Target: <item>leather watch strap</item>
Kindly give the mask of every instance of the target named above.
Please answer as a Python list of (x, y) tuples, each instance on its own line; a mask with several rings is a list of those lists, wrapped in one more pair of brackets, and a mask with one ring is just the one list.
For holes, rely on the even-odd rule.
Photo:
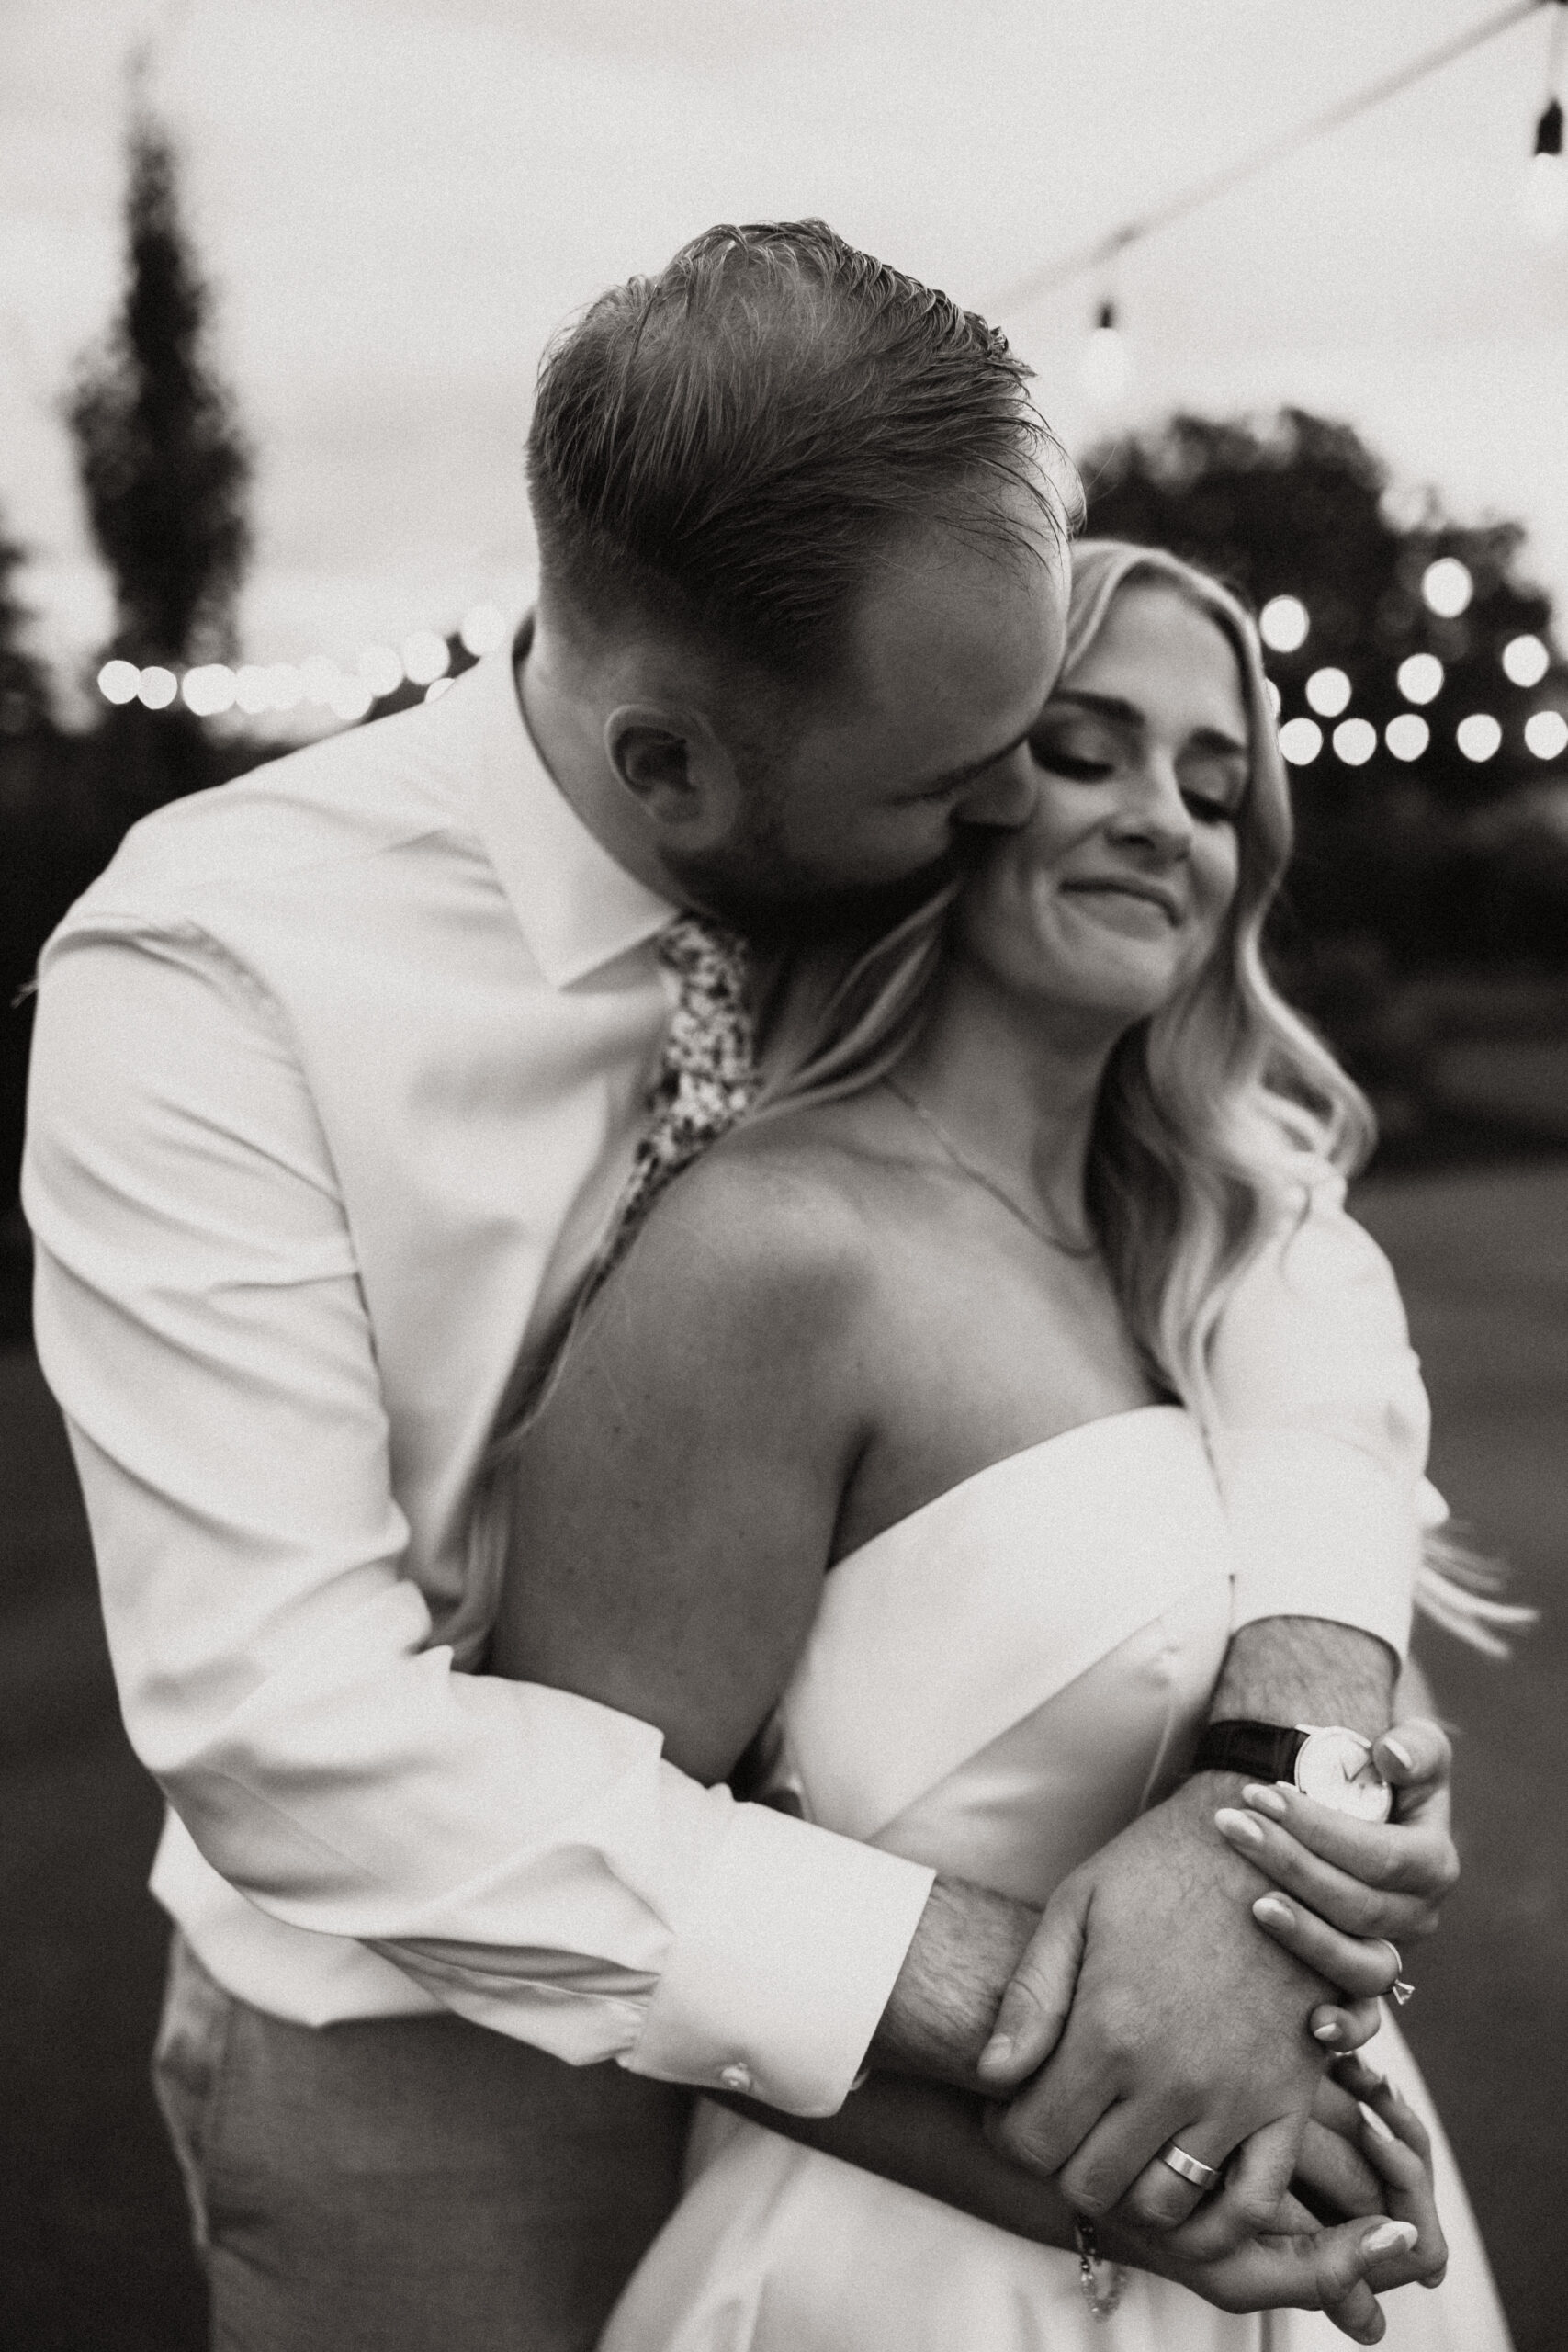
[(1305, 1736), (1301, 1730), (1243, 1719), (1227, 1719), (1213, 1723), (1203, 1731), (1193, 1760), (1192, 1770), (1224, 1770), (1238, 1771), (1267, 1781), (1290, 1780)]

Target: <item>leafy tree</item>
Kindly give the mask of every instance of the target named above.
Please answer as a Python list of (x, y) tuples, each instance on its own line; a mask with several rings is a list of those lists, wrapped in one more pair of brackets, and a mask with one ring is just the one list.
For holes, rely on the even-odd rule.
[(40, 726), (51, 725), (52, 716), (48, 684), (43, 667), (25, 646), (24, 636), (30, 616), (16, 594), (13, 578), (24, 560), (24, 550), (8, 537), (0, 526), (0, 739), (19, 737)]
[[(1321, 963), (1324, 942), (1348, 939), (1403, 969), (1505, 961), (1521, 952), (1561, 964), (1568, 956), (1568, 906), (1525, 909), (1519, 888), (1500, 881), (1528, 807), (1540, 807), (1544, 767), (1524, 745), (1524, 722), (1541, 706), (1568, 707), (1568, 671), (1555, 656), (1545, 678), (1528, 690), (1510, 682), (1500, 664), (1503, 647), (1523, 634), (1550, 639), (1550, 600), (1516, 569), (1524, 534), (1517, 524), (1456, 525), (1430, 494), (1412, 507), (1391, 499), (1387, 471), (1349, 426), (1288, 408), (1270, 420), (1222, 422), (1179, 414), (1152, 431), (1101, 447), (1086, 460), (1090, 530), (1170, 547), (1228, 580), (1257, 607), (1287, 594), (1304, 605), (1311, 625), (1300, 649), (1268, 655), (1284, 720), (1314, 716), (1305, 695), (1309, 679), (1325, 666), (1345, 672), (1351, 695), (1345, 713), (1371, 722), (1379, 748), (1365, 764), (1349, 765), (1332, 748), (1333, 718), (1315, 715), (1325, 740), (1317, 758), (1292, 772), (1300, 842), (1280, 944), (1290, 961)], [(1386, 751), (1387, 722), (1413, 707), (1397, 683), (1400, 663), (1413, 653), (1435, 654), (1444, 670), (1440, 693), (1421, 709), (1431, 738), (1420, 757), (1404, 763)], [(1429, 609), (1421, 590), (1427, 566), (1443, 555), (1460, 559), (1474, 583), (1468, 607), (1448, 618)], [(1502, 728), (1501, 748), (1483, 762), (1465, 757), (1456, 739), (1460, 721), (1475, 713), (1491, 714)]]

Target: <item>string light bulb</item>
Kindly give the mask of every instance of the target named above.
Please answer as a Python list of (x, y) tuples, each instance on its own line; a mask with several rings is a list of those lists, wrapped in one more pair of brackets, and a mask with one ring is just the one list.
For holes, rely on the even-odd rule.
[(1568, 165), (1563, 157), (1563, 107), (1554, 96), (1540, 116), (1533, 151), (1520, 198), (1521, 220), (1528, 234), (1540, 243), (1555, 240), (1568, 224)]
[(1546, 102), (1537, 122), (1533, 151), (1520, 195), (1521, 222), (1528, 235), (1539, 243), (1553, 241), (1568, 225), (1568, 164), (1563, 155), (1564, 112), (1560, 93), (1564, 29), (1568, 22), (1568, 0), (1555, 0), (1548, 58)]
[(1096, 323), (1084, 346), (1080, 361), (1080, 385), (1092, 405), (1100, 410), (1117, 409), (1125, 401), (1131, 385), (1131, 357), (1126, 338), (1119, 325), (1114, 303), (1107, 298), (1099, 307)]

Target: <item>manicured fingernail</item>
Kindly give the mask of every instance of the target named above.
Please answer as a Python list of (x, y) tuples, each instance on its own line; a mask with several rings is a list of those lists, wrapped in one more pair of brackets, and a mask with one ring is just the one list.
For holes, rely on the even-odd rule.
[(1326, 2044), (1332, 2044), (1340, 2039), (1340, 2027), (1336, 2023), (1331, 2021), (1313, 2029), (1313, 2038)]
[(1367, 2109), (1362, 2112), (1360, 2120), (1363, 2130), (1371, 2136), (1384, 2143), (1392, 2144), (1394, 2138), (1393, 2134), (1374, 2112)]
[(1258, 1899), (1251, 1907), (1255, 1918), (1284, 1928), (1294, 1927), (1295, 1916), (1290, 1905), (1277, 1895), (1269, 1894)]
[(1259, 1785), (1247, 1785), (1242, 1792), (1243, 1799), (1247, 1804), (1277, 1820), (1284, 1818), (1287, 1811), (1286, 1801), (1277, 1789)]
[(1266, 1834), (1261, 1825), (1249, 1815), (1227, 1806), (1216, 1812), (1214, 1818), (1216, 1826), (1228, 1839), (1260, 1848), (1266, 1841)]
[(1447, 2262), (1435, 2276), (1423, 2278), (1419, 2282), (1424, 2288), (1434, 2290), (1441, 2286), (1446, 2277)]
[(1416, 2225), (1408, 2222), (1390, 2221), (1382, 2223), (1361, 2241), (1361, 2249), (1366, 2255), (1377, 2256), (1394, 2252), (1406, 2252), (1416, 2245), (1419, 2233)]
[(1385, 1736), (1382, 1744), (1388, 1753), (1406, 1770), (1414, 1771), (1416, 1768), (1414, 1757), (1404, 1744), (1391, 1736)]
[(999, 2033), (993, 2036), (982, 2052), (978, 2063), (981, 2067), (1002, 2064), (1010, 2057), (1014, 2042), (1010, 2035)]

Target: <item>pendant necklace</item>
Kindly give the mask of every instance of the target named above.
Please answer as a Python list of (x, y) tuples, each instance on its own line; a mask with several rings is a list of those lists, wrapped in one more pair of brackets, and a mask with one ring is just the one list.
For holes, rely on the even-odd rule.
[(1066, 1257), (1082, 1261), (1097, 1255), (1097, 1245), (1092, 1241), (1086, 1245), (1070, 1244), (1028, 1214), (998, 1182), (967, 1159), (941, 1123), (921, 1100), (888, 1074), (881, 1081), (932, 1135), (947, 1159), (959, 1172), (987, 1192), (1037, 1239)]

